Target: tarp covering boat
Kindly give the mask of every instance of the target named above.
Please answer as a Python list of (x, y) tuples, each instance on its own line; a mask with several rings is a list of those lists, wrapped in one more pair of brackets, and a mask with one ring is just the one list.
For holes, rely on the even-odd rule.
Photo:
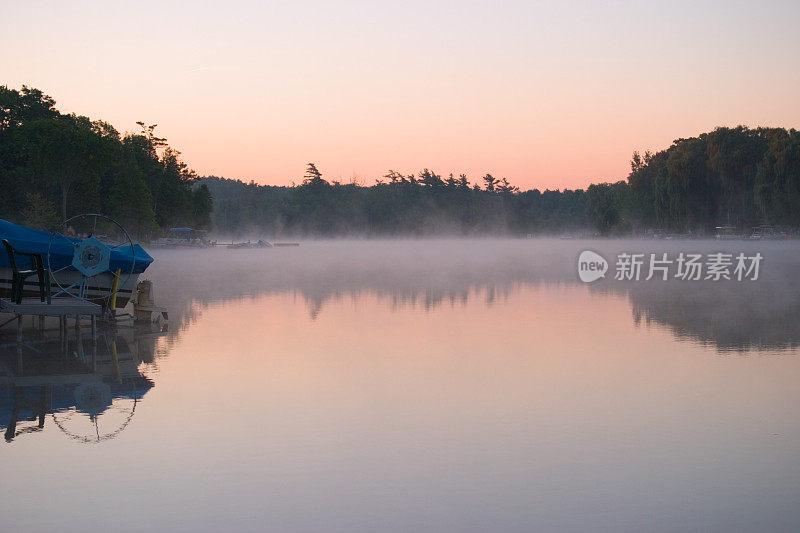
[[(41, 253), (47, 268), (47, 256), (49, 248), (49, 265), (51, 269), (56, 270), (72, 264), (74, 252), (74, 244), (82, 239), (59, 236), (51, 240), (51, 233), (22, 226), (0, 219), (0, 239), (7, 239), (15, 249), (24, 252)], [(118, 269), (124, 273), (131, 272), (131, 264), (134, 263), (132, 274), (138, 274), (144, 272), (149, 265), (153, 262), (153, 258), (137, 243), (132, 246), (128, 245), (112, 248), (109, 270), (114, 271)], [(0, 268), (10, 268), (9, 257), (0, 246)]]

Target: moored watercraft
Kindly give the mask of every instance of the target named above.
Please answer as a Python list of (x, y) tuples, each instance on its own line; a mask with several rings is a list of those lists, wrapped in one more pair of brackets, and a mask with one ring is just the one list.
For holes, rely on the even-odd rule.
[(176, 227), (170, 229), (166, 236), (154, 240), (149, 243), (149, 247), (159, 248), (182, 248), (186, 247), (197, 248), (205, 248), (215, 246), (217, 243), (208, 239), (208, 232), (205, 230), (198, 230), (186, 227)]
[(247, 241), (248, 242), (232, 243), (227, 245), (227, 248), (232, 249), (239, 249), (262, 248), (272, 248), (273, 246), (270, 242), (259, 240), (255, 242)]
[[(0, 239), (6, 239), (17, 251), (41, 255), (48, 272), (46, 283), (50, 284), (53, 296), (64, 292), (65, 288), (76, 287), (84, 274), (75, 267), (77, 250), (84, 239), (52, 233), (19, 225), (0, 219)], [(116, 303), (117, 307), (124, 307), (128, 302), (140, 276), (152, 262), (153, 258), (140, 245), (132, 243), (108, 247), (108, 267), (86, 279), (81, 288), (85, 299), (105, 304), (112, 293), (117, 279)], [(12, 271), (8, 255), (0, 250), (0, 297), (6, 298), (11, 297)], [(39, 297), (38, 281), (30, 277), (23, 285), (22, 297)], [(102, 243), (102, 236), (93, 237)], [(75, 292), (71, 289), (65, 292)]]

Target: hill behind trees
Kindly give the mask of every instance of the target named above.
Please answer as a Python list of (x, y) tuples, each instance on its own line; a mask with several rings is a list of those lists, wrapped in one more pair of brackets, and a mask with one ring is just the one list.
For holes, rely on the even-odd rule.
[(213, 220), (216, 231), (229, 235), (263, 234), (270, 236), (342, 236), (379, 237), (448, 235), (489, 236), (526, 234), (533, 231), (550, 232), (578, 231), (586, 228), (586, 194), (582, 191), (530, 191), (520, 192), (505, 180), (496, 180), (490, 175), (484, 177), (487, 189), (468, 182), (466, 176), (444, 178), (426, 168), (415, 175), (405, 175), (391, 171), (374, 185), (330, 183), (320, 175), (315, 175), (316, 167), (309, 163), (310, 178), (295, 186), (267, 186), (216, 177), (205, 177), (199, 181), (208, 186), (215, 200)]

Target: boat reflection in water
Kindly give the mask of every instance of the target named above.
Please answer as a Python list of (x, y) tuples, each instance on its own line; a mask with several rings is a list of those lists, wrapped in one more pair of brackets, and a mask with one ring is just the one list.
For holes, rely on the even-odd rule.
[(46, 330), (36, 338), (31, 338), (20, 347), (14, 342), (0, 343), (0, 428), (7, 443), (26, 434), (42, 432), (49, 421), (68, 437), (79, 442), (94, 443), (114, 438), (130, 424), (135, 414), (137, 404), (155, 384), (146, 374), (148, 365), (152, 364), (163, 347), (159, 348), (159, 338), (164, 334), (147, 327), (112, 327), (100, 329), (97, 342), (93, 343), (89, 332), (70, 330), (65, 343), (61, 342), (57, 330)]

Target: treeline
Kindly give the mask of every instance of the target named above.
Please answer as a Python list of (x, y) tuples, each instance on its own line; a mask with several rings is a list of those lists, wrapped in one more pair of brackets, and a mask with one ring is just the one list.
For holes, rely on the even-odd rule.
[(266, 186), (218, 177), (199, 178), (154, 131), (155, 126), (138, 123), (142, 131), (121, 135), (108, 123), (57, 111), (53, 99), (36, 89), (25, 87), (18, 91), (0, 85), (0, 217), (36, 227), (53, 228), (70, 215), (83, 212), (100, 212), (112, 216), (142, 238), (172, 226), (189, 226), (200, 229), (213, 228), (221, 235), (312, 236), (358, 235), (368, 236), (579, 234), (643, 234), (653, 230), (708, 235), (718, 226), (733, 226), (744, 232), (758, 223), (795, 228), (800, 227), (800, 132), (778, 128), (720, 128), (694, 138), (680, 139), (664, 151), (633, 154), (628, 180), (591, 185), (585, 190), (520, 190), (507, 181), (488, 174), (471, 182), (466, 175), (440, 175), (426, 168), (414, 175), (390, 171), (370, 186), (326, 180), (312, 162), (299, 186)]
[(194, 185), (198, 177), (179, 158), (179, 153), (154, 134), (155, 125), (140, 124), (141, 132), (122, 135), (108, 123), (73, 114), (63, 114), (56, 109), (54, 100), (39, 90), (23, 86), (19, 91), (0, 85), (0, 218), (44, 229), (55, 229), (64, 220), (77, 213), (100, 212), (113, 217), (140, 238), (159, 233), (160, 229), (177, 225), (187, 225), (202, 228), (211, 225), (212, 199), (207, 187)]
[(716, 226), (730, 226), (746, 234), (755, 225), (767, 224), (795, 229), (800, 225), (800, 133), (793, 129), (771, 128), (720, 128), (695, 138), (679, 139), (667, 149), (654, 154), (634, 152), (627, 181), (590, 185), (586, 191), (521, 191), (504, 179), (499, 180), (488, 174), (472, 184), (465, 175), (444, 177), (426, 169), (413, 176), (390, 171), (371, 186), (327, 182), (311, 163), (301, 185), (288, 187), (265, 186), (214, 177), (203, 178), (215, 198), (214, 225), (220, 231), (232, 235), (256, 232), (279, 235), (330, 235), (351, 234), (373, 236), (453, 234), (476, 235), (571, 233), (599, 233), (605, 235), (645, 234), (652, 231), (713, 235)]
[(391, 171), (374, 185), (344, 184), (325, 180), (312, 162), (301, 185), (295, 186), (267, 186), (216, 177), (202, 177), (201, 182), (208, 186), (215, 200), (213, 220), (216, 231), (226, 235), (262, 234), (269, 236), (325, 236), (344, 235), (367, 236), (496, 235), (582, 231), (586, 228), (586, 194), (582, 191), (520, 191), (504, 179), (497, 179), (488, 174), (481, 179), (481, 186), (470, 183), (465, 175), (443, 177), (427, 169), (413, 176)]
[(720, 128), (697, 137), (677, 140), (667, 149), (654, 154), (634, 152), (627, 182), (593, 185), (587, 191), (591, 208), (588, 216), (603, 233), (641, 231), (654, 228), (683, 233), (708, 234), (717, 226), (729, 226), (745, 231), (756, 225), (766, 224), (796, 229), (800, 224), (800, 132), (781, 128), (739, 128)]

